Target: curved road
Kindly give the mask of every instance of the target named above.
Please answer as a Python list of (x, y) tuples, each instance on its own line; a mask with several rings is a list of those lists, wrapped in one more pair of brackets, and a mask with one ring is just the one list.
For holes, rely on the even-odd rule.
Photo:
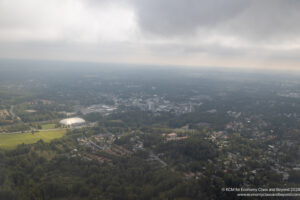
[(14, 110), (14, 105), (11, 105), (9, 111), (9, 113), (13, 116), (11, 117), (16, 118), (21, 121), (22, 121), (21, 118), (16, 115), (13, 110)]

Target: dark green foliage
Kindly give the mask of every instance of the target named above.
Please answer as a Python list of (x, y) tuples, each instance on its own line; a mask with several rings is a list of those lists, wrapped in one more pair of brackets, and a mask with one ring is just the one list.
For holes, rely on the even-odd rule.
[(191, 137), (185, 140), (167, 142), (166, 144), (162, 144), (157, 148), (157, 152), (161, 152), (166, 153), (171, 157), (174, 159), (182, 158), (186, 161), (194, 160), (195, 161), (204, 161), (208, 159), (211, 159), (217, 156), (217, 152), (216, 151), (214, 145), (208, 142), (207, 141), (197, 137)]
[(95, 122), (99, 121), (103, 119), (103, 115), (101, 113), (93, 112), (95, 113), (90, 113), (84, 116), (84, 119), (90, 122)]
[(11, 190), (0, 189), (0, 199), (3, 200), (19, 200), (19, 199), (16, 195), (16, 193)]
[[(3, 163), (11, 172), (8, 177), (7, 181), (11, 182), (12, 188), (16, 188), (15, 192), (7, 191), (3, 191), (0, 194), (9, 199), (15, 199), (16, 195), (22, 197), (22, 200), (33, 199), (71, 199), (75, 198), (86, 199), (97, 199), (97, 197), (104, 199), (120, 200), (124, 199), (163, 199), (177, 197), (194, 197), (198, 196), (200, 191), (194, 191), (197, 193), (190, 193), (188, 189), (190, 186), (177, 174), (164, 169), (160, 169), (145, 161), (141, 158), (147, 157), (147, 153), (140, 152), (135, 156), (128, 158), (123, 158), (115, 159), (113, 165), (101, 164), (95, 161), (84, 161), (79, 158), (74, 158), (70, 159), (63, 155), (57, 156), (53, 159), (49, 161), (42, 159), (32, 150), (28, 151), (27, 146), (20, 146), (17, 150), (7, 153), (4, 157)], [(36, 150), (52, 150), (51, 145), (46, 144), (42, 147), (38, 144), (34, 144)]]
[(289, 181), (290, 180), (292, 182), (297, 183), (295, 184), (300, 184), (300, 171), (298, 170), (292, 170), (290, 173)]

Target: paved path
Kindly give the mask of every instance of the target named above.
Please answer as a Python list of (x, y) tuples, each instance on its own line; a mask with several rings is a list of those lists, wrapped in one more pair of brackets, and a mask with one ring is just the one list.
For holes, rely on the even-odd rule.
[(16, 118), (21, 121), (22, 121), (20, 117), (17, 116), (14, 112), (14, 105), (11, 105), (9, 111), (9, 113), (13, 116), (11, 117)]
[(167, 163), (162, 160), (156, 155), (151, 151), (149, 156), (151, 156), (149, 157), (155, 160), (156, 160), (161, 163), (163, 167), (167, 167), (168, 166)]

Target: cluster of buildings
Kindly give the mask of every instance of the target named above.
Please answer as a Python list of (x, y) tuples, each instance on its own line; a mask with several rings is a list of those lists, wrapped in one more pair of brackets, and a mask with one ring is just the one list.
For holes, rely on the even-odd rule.
[(87, 137), (83, 137), (77, 138), (77, 140), (80, 146), (85, 147), (92, 150), (93, 151), (84, 151), (83, 155), (84, 155), (88, 158), (94, 160), (96, 160), (102, 163), (106, 161), (111, 162), (110, 158), (98, 153), (99, 152), (101, 152), (107, 155), (116, 156), (130, 156), (133, 152), (119, 145), (114, 144), (114, 140), (115, 141), (117, 137), (113, 134), (109, 133), (104, 133), (106, 134), (100, 134), (94, 135), (88, 138)]
[(80, 151), (76, 148), (72, 150), (69, 156), (69, 158), (73, 158), (78, 157), (86, 161), (90, 161), (95, 160), (99, 162), (100, 163), (105, 163), (103, 162), (110, 163), (112, 162), (112, 160), (105, 157), (94, 154), (89, 152), (85, 152), (84, 150), (84, 152)]
[(104, 115), (108, 115), (112, 113), (113, 111), (117, 109), (117, 106), (115, 105), (98, 104), (97, 104), (93, 105), (87, 107), (81, 106), (79, 105), (75, 107), (75, 110), (78, 112), (80, 112), (85, 115), (89, 113), (96, 113), (94, 112), (100, 113)]
[(205, 177), (205, 175), (202, 175), (204, 174), (199, 171), (195, 171), (197, 172), (184, 172), (183, 175), (186, 180), (195, 179), (199, 179), (203, 177)]
[(178, 136), (178, 134), (176, 133), (167, 133), (169, 134), (163, 133), (162, 135), (165, 139), (167, 141), (174, 141), (186, 139), (189, 137), (185, 135), (186, 136)]
[(41, 99), (36, 99), (38, 100), (34, 100), (27, 103), (29, 105), (36, 105), (40, 104), (45, 105), (51, 105), (53, 102), (49, 100)]
[(130, 142), (132, 143), (132, 150), (133, 152), (137, 152), (139, 150), (144, 150), (144, 143), (141, 139), (140, 136), (136, 135), (130, 138)]
[(0, 119), (6, 119), (9, 115), (10, 117), (10, 114), (7, 109), (2, 109), (4, 110), (0, 110)]
[(203, 104), (201, 103), (197, 103), (189, 101), (180, 103), (170, 102), (172, 101), (167, 100), (163, 97), (160, 97), (156, 95), (152, 96), (154, 97), (148, 97), (146, 98), (140, 97), (141, 98), (135, 97), (130, 98), (132, 99), (128, 99), (128, 101), (124, 102), (126, 106), (134, 106), (139, 108), (144, 111), (159, 112), (169, 112), (177, 114), (181, 114), (193, 112), (194, 111), (196, 106), (199, 106)]
[[(2, 109), (4, 110), (0, 110), (0, 125), (9, 125), (13, 123), (14, 122), (13, 120), (14, 118), (12, 114), (11, 116), (11, 113), (6, 109)], [(1, 128), (0, 126), (0, 132), (6, 132), (5, 128)]]
[[(241, 114), (237, 113), (230, 113), (235, 120), (227, 124), (224, 131), (212, 131), (208, 133), (206, 138), (216, 144), (217, 148), (228, 153), (227, 155), (219, 158), (212, 163), (217, 168), (224, 171), (225, 174), (229, 171), (238, 171), (242, 169), (244, 177), (244, 184), (246, 185), (255, 179), (258, 174), (265, 174), (266, 169), (261, 166), (270, 166), (270, 172), (278, 175), (282, 181), (286, 181), (290, 178), (290, 171), (299, 169), (295, 163), (283, 162), (280, 158), (286, 157), (288, 152), (282, 151), (283, 146), (290, 148), (295, 145), (295, 141), (281, 139), (277, 140), (273, 130), (271, 130), (267, 133), (264, 131), (268, 124), (264, 121), (259, 119), (255, 119), (257, 126), (253, 127), (250, 124), (250, 118), (240, 119), (238, 120), (236, 116)], [(242, 149), (237, 152), (231, 148), (236, 145), (238, 146), (241, 144), (235, 144), (237, 141), (232, 140), (231, 136), (233, 133), (238, 136), (245, 130), (250, 133), (248, 136), (248, 144), (244, 144), (244, 148), (250, 148), (248, 149)], [(255, 144), (257, 140), (266, 145), (254, 150), (250, 145), (251, 143)], [(252, 166), (248, 165), (249, 161), (256, 163), (258, 163)], [(247, 151), (247, 153), (243, 153), (243, 151)]]
[(202, 105), (201, 101), (202, 97), (196, 98), (198, 97), (192, 97), (188, 99), (184, 102), (172, 102), (168, 100), (163, 96), (153, 95), (148, 95), (135, 93), (127, 97), (120, 96), (116, 95), (106, 95), (105, 97), (110, 99), (115, 105), (110, 105), (102, 104), (92, 105), (88, 107), (76, 106), (75, 110), (80, 112), (86, 114), (93, 112), (97, 112), (102, 113), (105, 115), (109, 115), (120, 106), (133, 107), (137, 107), (144, 111), (149, 111), (158, 113), (159, 112), (171, 112), (177, 114), (182, 114), (192, 112), (194, 111), (196, 106)]

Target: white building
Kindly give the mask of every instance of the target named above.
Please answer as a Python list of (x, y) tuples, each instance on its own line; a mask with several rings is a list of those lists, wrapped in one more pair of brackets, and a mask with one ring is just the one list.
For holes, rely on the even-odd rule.
[(80, 125), (85, 123), (85, 120), (81, 118), (77, 117), (73, 117), (75, 118), (67, 118), (60, 121), (60, 125), (61, 124), (65, 126), (69, 126)]

